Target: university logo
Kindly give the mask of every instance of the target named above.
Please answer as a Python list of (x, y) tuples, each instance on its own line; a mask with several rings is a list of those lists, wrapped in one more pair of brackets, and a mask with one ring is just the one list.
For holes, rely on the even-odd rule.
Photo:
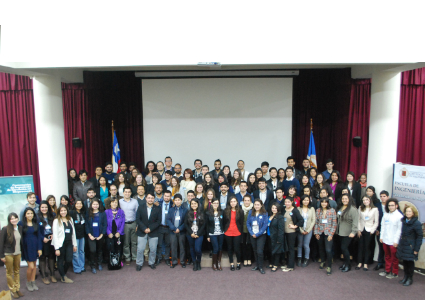
[(403, 178), (407, 178), (409, 175), (409, 171), (405, 168), (404, 168), (400, 170), (399, 173), (400, 177)]

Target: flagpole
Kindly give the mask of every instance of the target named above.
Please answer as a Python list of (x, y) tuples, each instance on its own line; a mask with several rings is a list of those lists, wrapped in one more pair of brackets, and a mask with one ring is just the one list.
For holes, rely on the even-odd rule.
[(313, 122), (311, 117), (311, 122), (310, 127), (312, 133), (313, 130)]
[[(114, 122), (112, 119), (112, 143), (114, 147)], [(112, 152), (112, 164), (114, 160), (114, 155)], [(113, 147), (112, 148), (113, 150)]]

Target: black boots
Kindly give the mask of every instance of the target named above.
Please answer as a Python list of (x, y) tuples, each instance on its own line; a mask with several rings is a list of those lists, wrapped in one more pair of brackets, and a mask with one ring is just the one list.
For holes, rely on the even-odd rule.
[(193, 261), (193, 271), (197, 271), (198, 270), (197, 261)]
[(309, 263), (309, 259), (304, 259), (304, 261), (301, 266), (303, 267), (307, 267)]
[(399, 281), (400, 284), (404, 284), (406, 281), (408, 277), (407, 274), (406, 276), (405, 274), (403, 279)]
[(404, 284), (403, 283), (404, 286), (408, 286), (412, 285), (413, 281), (412, 277), (410, 276), (408, 277), (407, 278)]
[(349, 272), (351, 269), (351, 265), (346, 265), (345, 268), (344, 268), (340, 271), (345, 272)]
[(297, 262), (297, 266), (300, 267), (302, 266), (302, 259), (300, 258), (298, 258)]

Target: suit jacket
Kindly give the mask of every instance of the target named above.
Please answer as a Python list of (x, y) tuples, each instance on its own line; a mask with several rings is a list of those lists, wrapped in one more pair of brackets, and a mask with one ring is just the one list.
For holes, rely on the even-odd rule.
[(355, 181), (354, 180), (352, 188), (352, 192), (351, 196), (354, 198), (356, 205), (357, 209), (358, 208), (360, 207), (362, 203), (361, 202), (361, 184)]
[(80, 199), (82, 200), (87, 199), (87, 190), (90, 188), (94, 188), (94, 187), (91, 181), (86, 181), (84, 185), (83, 185), (81, 181), (74, 182), (73, 193), (74, 200), (78, 200)]
[[(236, 225), (240, 233), (242, 234), (243, 232), (244, 214), (243, 209), (239, 209), (239, 214), (236, 214)], [(226, 232), (229, 228), (231, 220), (231, 215), (229, 219), (223, 211), (223, 222), (224, 232)]]
[[(269, 207), (272, 203), (274, 199), (274, 195), (272, 191), (268, 190), (267, 189), (267, 194), (265, 204), (264, 202), (264, 206), (267, 212), (268, 210), (269, 212)], [(257, 190), (253, 192), (253, 194), (254, 200), (260, 198), (260, 190)]]
[(185, 227), (184, 223), (185, 217), (188, 211), (187, 208), (182, 205), (181, 205), (179, 209), (179, 213), (180, 217), (179, 224), (178, 228), (176, 228), (174, 224), (175, 222), (175, 217), (177, 209), (178, 208), (174, 207), (170, 208), (169, 213), (168, 211), (166, 223), (169, 227), (170, 231), (170, 234), (176, 234), (173, 232), (177, 230), (175, 229), (180, 229), (178, 230), (183, 233), (185, 232)]
[(162, 212), (160, 206), (153, 205), (150, 216), (148, 219), (147, 208), (147, 203), (143, 203), (140, 207), (139, 205), (136, 215), (136, 221), (138, 230), (137, 231), (137, 235), (143, 238), (146, 234), (144, 231), (148, 228), (152, 231), (147, 235), (150, 237), (158, 237), (158, 229), (161, 224), (162, 218)]
[[(274, 192), (275, 189), (273, 187), (272, 180), (270, 177), (270, 179), (266, 181), (267, 187), (267, 189), (273, 192)], [(280, 185), (282, 184), (277, 178), (276, 189), (282, 186)]]

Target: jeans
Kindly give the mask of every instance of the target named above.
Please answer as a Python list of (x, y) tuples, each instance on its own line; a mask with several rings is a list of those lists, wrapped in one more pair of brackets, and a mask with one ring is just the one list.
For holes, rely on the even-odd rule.
[(287, 241), (288, 247), (288, 256), (287, 267), (290, 268), (294, 268), (295, 264), (295, 246), (297, 234), (298, 233), (294, 232), (292, 233), (285, 233), (285, 237)]
[(178, 245), (180, 249), (180, 262), (182, 265), (185, 264), (185, 234), (183, 233), (173, 233), (171, 234), (170, 235), (171, 249), (172, 257), (172, 261), (173, 265), (177, 265), (178, 261), (177, 256), (178, 258)]
[(353, 238), (351, 238), (347, 236), (340, 236), (341, 246), (341, 251), (344, 256), (344, 263), (346, 266), (350, 266), (350, 257), (349, 246)]
[(298, 258), (302, 258), (302, 251), (304, 248), (305, 255), (305, 259), (309, 259), (310, 255), (310, 243), (313, 233), (313, 231), (310, 231), (308, 234), (304, 235), (300, 233), (298, 233)]
[(250, 237), (251, 241), (251, 243), (255, 257), (257, 263), (257, 267), (259, 268), (263, 268), (264, 251), (264, 247), (266, 242), (266, 234), (262, 234), (262, 235), (256, 238)]
[(212, 246), (212, 252), (213, 254), (217, 254), (220, 251), (222, 251), (223, 242), (224, 238), (224, 235), (222, 234), (218, 235), (213, 235), (209, 236)]
[(332, 266), (332, 260), (333, 256), (332, 253), (333, 239), (330, 241), (328, 241), (328, 236), (323, 233), (322, 233), (318, 242), (319, 246), (319, 250), (320, 256), (322, 263), (326, 261), (327, 267), (331, 268)]
[[(136, 222), (134, 222), (130, 224), (125, 224), (124, 229), (124, 237), (123, 254), (126, 261), (130, 261), (131, 259), (136, 260), (138, 249), (137, 243), (138, 241), (138, 237), (136, 233)], [(130, 251), (130, 243), (131, 245), (131, 254)]]
[(149, 237), (146, 233), (144, 237), (138, 237), (137, 244), (137, 249), (136, 264), (139, 266), (143, 266), (144, 260), (144, 253), (147, 242), (149, 245), (150, 252), (149, 253), (149, 259), (148, 264), (150, 265), (154, 265), (155, 263), (156, 254), (158, 242), (158, 237)]
[(249, 233), (243, 233), (242, 236), (242, 254), (243, 260), (252, 260), (252, 246), (250, 242), (250, 237)]
[(68, 269), (72, 262), (73, 256), (73, 248), (72, 241), (64, 241), (63, 246), (59, 249), (60, 253), (60, 255), (57, 260), (57, 264), (58, 270), (62, 279), (63, 279), (66, 274)]
[(170, 231), (168, 227), (159, 227), (158, 241), (157, 252), (157, 257), (158, 259), (162, 259), (162, 247), (164, 244), (165, 248), (165, 259), (168, 260), (170, 256)]
[(241, 262), (241, 249), (240, 245), (241, 245), (242, 236), (240, 235), (238, 236), (225, 236), (226, 242), (227, 243), (229, 260), (230, 264), (234, 263), (233, 262), (233, 251), (236, 255), (237, 264)]
[(73, 252), (73, 269), (74, 273), (80, 273), (85, 267), (85, 238), (83, 237), (84, 238), (77, 239), (77, 251), (75, 252)]
[(396, 248), (392, 245), (388, 245), (384, 243), (383, 242), (383, 246), (385, 254), (385, 271), (388, 273), (392, 271), (393, 274), (398, 275), (398, 269), (399, 271), (398, 264), (399, 262), (397, 257), (396, 256), (397, 248)]
[(201, 236), (195, 239), (190, 236), (191, 235), (186, 235), (189, 243), (191, 256), (193, 261), (197, 261), (199, 262), (201, 261), (202, 253), (202, 246), (203, 236)]
[(358, 249), (358, 263), (368, 264), (369, 263), (370, 251), (370, 242), (373, 241), (374, 243), (373, 236), (370, 232), (368, 232), (365, 230), (363, 230), (362, 234), (359, 240)]
[(5, 255), (6, 263), (5, 262), (6, 268), (7, 285), (11, 292), (15, 293), (15, 292), (20, 290), (20, 268), (21, 254), (17, 254), (19, 255)]

